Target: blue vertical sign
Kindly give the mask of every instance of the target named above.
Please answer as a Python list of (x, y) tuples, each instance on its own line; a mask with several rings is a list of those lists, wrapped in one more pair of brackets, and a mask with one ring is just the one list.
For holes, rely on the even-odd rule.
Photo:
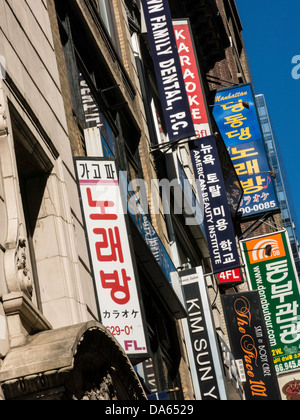
[(230, 155), (244, 191), (244, 196), (239, 210), (244, 218), (249, 217), (256, 217), (258, 214), (263, 213), (278, 211), (279, 207), (264, 143), (263, 136), (255, 103), (254, 94), (251, 85), (248, 84), (237, 87), (218, 91), (216, 95), (213, 114), (219, 129)]
[(181, 67), (169, 4), (167, 0), (142, 0), (143, 7), (154, 66), (167, 130), (171, 142), (195, 136), (195, 131), (186, 90)]
[(214, 136), (210, 136), (203, 139), (190, 142), (190, 149), (199, 195), (203, 201), (205, 217), (204, 222), (209, 249), (214, 273), (216, 274), (239, 268), (241, 267), (231, 215), (227, 199), (227, 195), (216, 143)]

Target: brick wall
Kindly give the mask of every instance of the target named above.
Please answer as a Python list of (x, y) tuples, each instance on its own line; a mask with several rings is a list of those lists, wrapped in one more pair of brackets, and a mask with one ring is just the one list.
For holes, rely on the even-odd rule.
[(72, 98), (70, 88), (67, 67), (64, 53), (61, 41), (58, 24), (54, 2), (54, 0), (47, 0), (48, 10), (52, 29), (53, 39), (56, 56), (59, 72), (60, 81), (66, 116), (69, 136), (70, 141), (72, 150), (74, 156), (84, 156), (83, 141), (81, 132), (76, 122), (73, 112)]
[[(136, 111), (135, 118), (136, 116), (141, 133), (139, 145), (139, 156), (142, 168), (143, 178), (146, 182), (148, 186), (149, 194), (148, 200), (152, 223), (166, 249), (170, 253), (169, 241), (165, 221), (163, 214), (159, 190), (155, 188), (151, 192), (151, 181), (158, 178), (154, 159), (150, 152), (150, 137), (139, 79), (134, 54), (130, 31), (128, 25), (128, 21), (123, 0), (113, 0), (113, 2), (121, 50), (123, 63), (136, 90), (136, 95), (133, 107)], [(154, 214), (153, 210), (154, 200), (159, 203), (160, 210), (160, 214)]]

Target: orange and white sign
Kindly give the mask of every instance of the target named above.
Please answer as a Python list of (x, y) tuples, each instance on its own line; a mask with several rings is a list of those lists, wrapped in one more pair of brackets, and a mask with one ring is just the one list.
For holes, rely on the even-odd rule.
[(287, 256), (286, 255), (285, 247), (283, 242), (282, 235), (278, 234), (267, 238), (262, 238), (256, 239), (252, 241), (247, 242), (246, 247), (247, 245), (247, 250), (251, 264), (254, 264), (283, 257)]

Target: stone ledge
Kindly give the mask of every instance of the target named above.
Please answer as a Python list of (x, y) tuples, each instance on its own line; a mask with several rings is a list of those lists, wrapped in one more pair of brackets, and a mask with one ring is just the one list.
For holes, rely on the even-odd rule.
[(28, 336), (42, 331), (53, 330), (51, 325), (28, 297), (23, 292), (15, 292), (3, 296), (2, 299), (3, 307), (7, 318), (11, 348), (18, 347), (25, 344)]

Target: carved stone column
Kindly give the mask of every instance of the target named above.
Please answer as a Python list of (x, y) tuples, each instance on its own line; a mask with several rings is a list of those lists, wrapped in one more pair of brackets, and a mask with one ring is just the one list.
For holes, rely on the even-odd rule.
[[(3, 189), (2, 193), (6, 209), (6, 221), (3, 221), (3, 226), (7, 226), (6, 233), (6, 237), (2, 238), (3, 244), (1, 244), (3, 255), (4, 278), (1, 284), (3, 307), (7, 320), (9, 341), (11, 347), (18, 346), (24, 344), (28, 334), (43, 331), (51, 328), (51, 326), (39, 312), (32, 301), (33, 283), (30, 274), (29, 253), (22, 207), (19, 184), (12, 129), (6, 94), (5, 93), (3, 83), (0, 79), (0, 148), (1, 172), (3, 183)], [(2, 353), (2, 358), (6, 355)]]

